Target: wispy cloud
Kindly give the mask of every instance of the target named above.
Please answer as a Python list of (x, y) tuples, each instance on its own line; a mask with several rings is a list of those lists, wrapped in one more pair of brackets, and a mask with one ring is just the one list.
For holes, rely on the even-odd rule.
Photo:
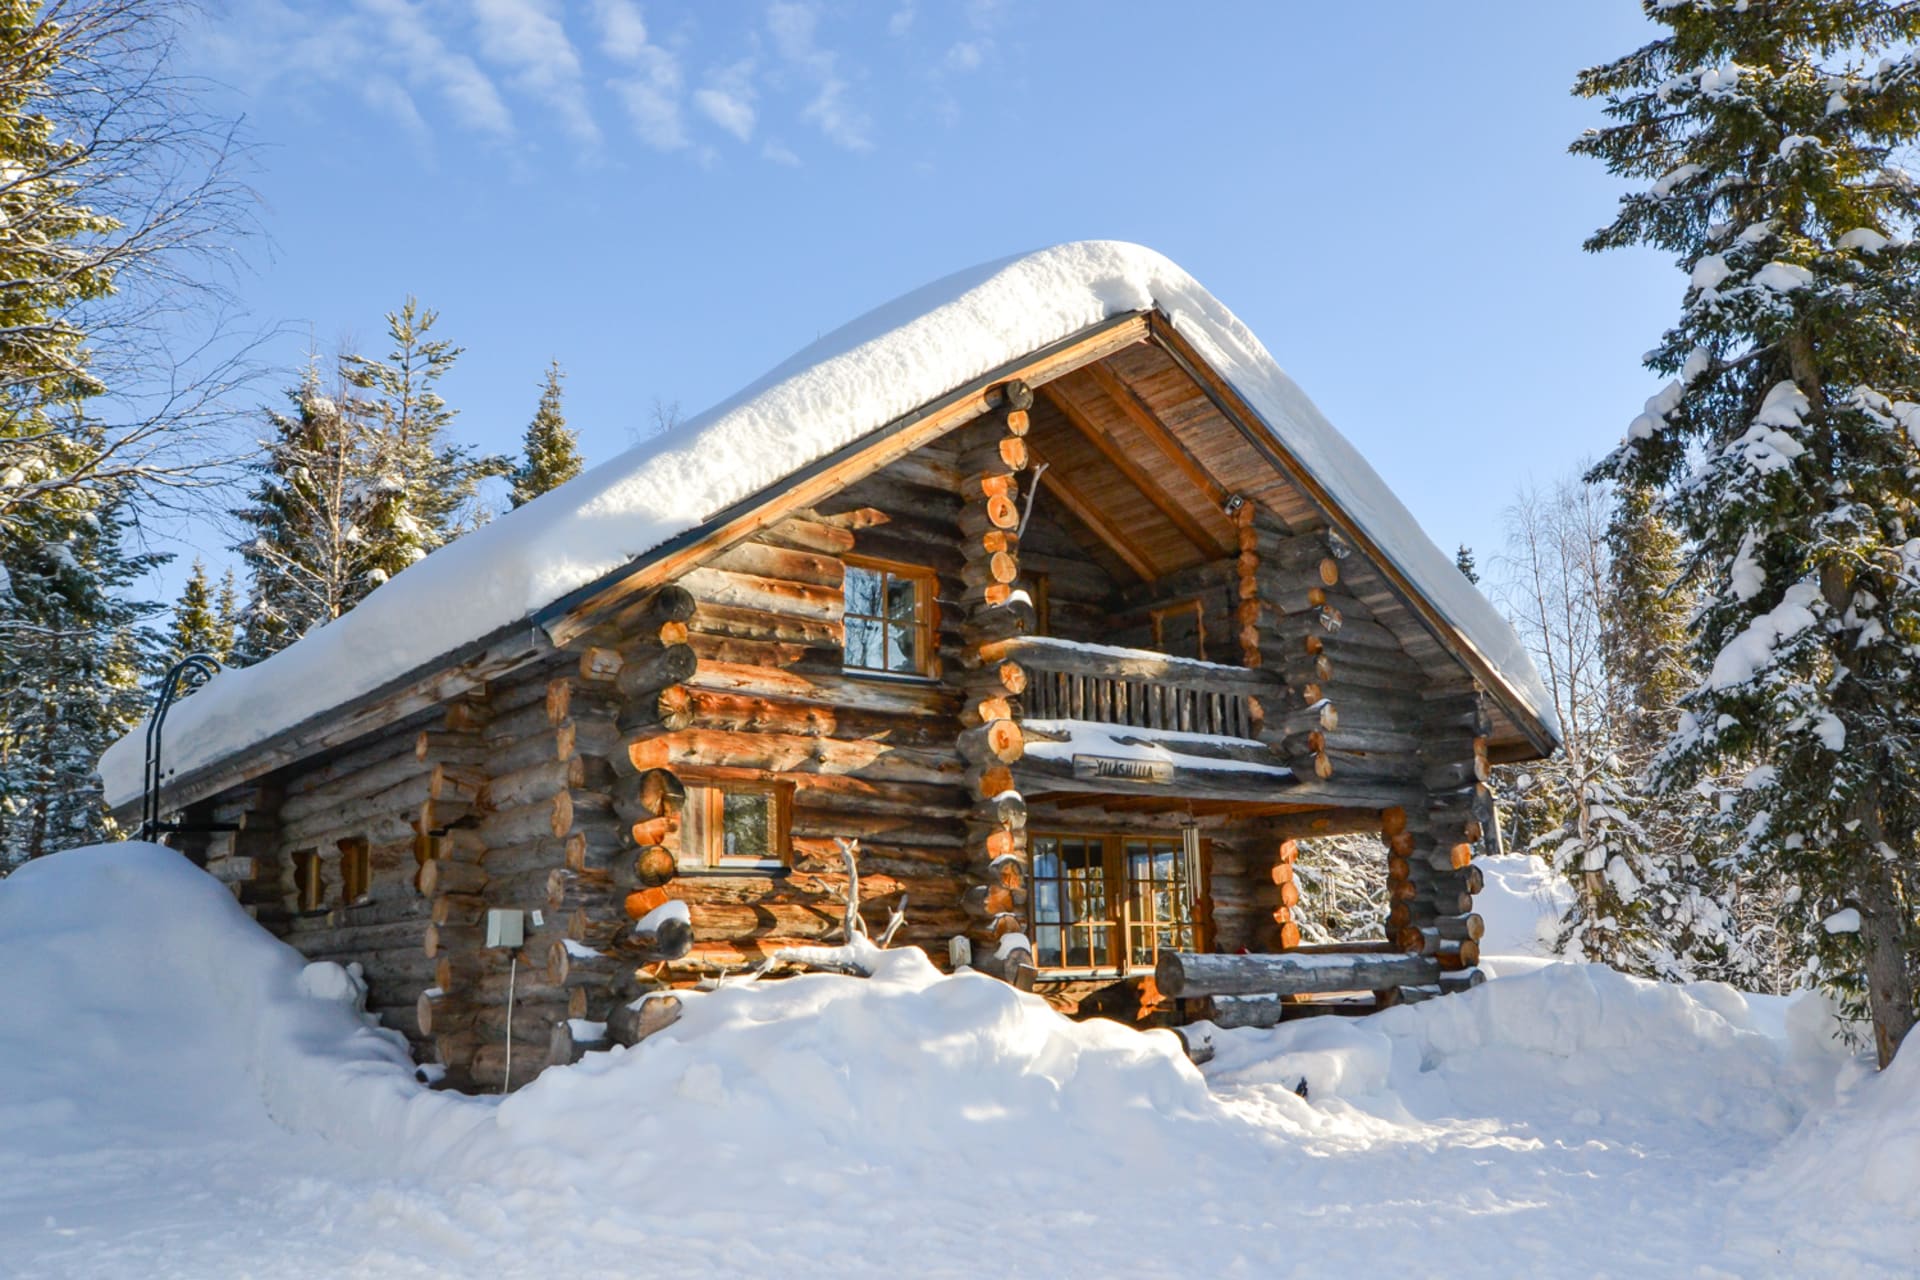
[(693, 94), (694, 105), (713, 123), (743, 142), (751, 140), (756, 120), (755, 99), (757, 95), (753, 85), (753, 62), (747, 59), (709, 75), (707, 85)]
[(688, 139), (681, 107), (684, 78), (676, 55), (651, 41), (639, 8), (629, 0), (595, 0), (594, 8), (600, 36), (600, 48), (607, 57), (630, 68), (630, 73), (609, 80), (609, 85), (622, 100), (635, 133), (649, 146), (665, 151), (687, 147)]
[(816, 37), (818, 13), (814, 6), (789, 0), (778, 0), (769, 7), (767, 20), (775, 48), (783, 60), (815, 85), (815, 95), (803, 110), (803, 118), (816, 125), (829, 140), (846, 149), (864, 152), (872, 147), (870, 119), (849, 100), (849, 83), (839, 74), (837, 54), (819, 47)]
[(588, 102), (580, 57), (566, 31), (553, 0), (473, 0), (482, 56), (495, 64), (512, 70), (512, 85), (555, 108), (568, 131), (583, 143), (598, 144), (601, 136)]
[(432, 29), (423, 11), (408, 0), (357, 0), (359, 10), (378, 23), (380, 45), (399, 61), (409, 84), (437, 89), (466, 125), (503, 136), (513, 133), (513, 118), (495, 85), (471, 58), (450, 48)]
[(991, 41), (975, 40), (957, 42), (946, 51), (945, 64), (948, 69), (960, 72), (972, 72), (982, 66), (991, 47)]
[(790, 149), (776, 141), (770, 140), (763, 145), (761, 155), (769, 161), (787, 167), (799, 167), (801, 163), (800, 157)]

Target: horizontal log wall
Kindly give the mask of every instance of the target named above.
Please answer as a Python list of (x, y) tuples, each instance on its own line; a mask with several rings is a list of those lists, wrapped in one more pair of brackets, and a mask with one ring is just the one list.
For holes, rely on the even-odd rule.
[[(942, 959), (950, 937), (966, 928), (962, 900), (966, 876), (964, 767), (957, 753), (959, 696), (936, 678), (960, 657), (965, 583), (961, 554), (959, 479), (954, 446), (933, 446), (849, 486), (831, 501), (782, 521), (707, 561), (677, 582), (695, 601), (687, 638), (697, 661), (666, 697), (627, 691), (648, 706), (628, 705), (627, 765), (687, 784), (705, 779), (774, 780), (791, 786), (790, 869), (780, 874), (680, 870), (682, 819), (672, 798), (633, 801), (617, 815), (657, 841), (670, 876), (659, 894), (688, 903), (695, 939), (691, 952), (661, 969), (674, 982), (755, 962), (784, 946), (838, 939), (846, 881), (836, 838), (860, 839), (861, 900), (870, 922), (880, 924), (904, 892), (910, 901), (900, 938)], [(843, 670), (842, 582), (846, 555), (931, 567), (936, 580), (935, 679), (869, 678)]]
[[(229, 881), (262, 922), (310, 960), (360, 964), (368, 988), (367, 1006), (386, 1026), (405, 1034), (417, 1058), (431, 1061), (431, 1044), (422, 1036), (413, 1016), (418, 991), (432, 981), (432, 967), (421, 951), (431, 922), (431, 904), (419, 893), (415, 822), (444, 794), (449, 804), (470, 804), (474, 791), (471, 778), (438, 777), (414, 752), (418, 722), (408, 722), (363, 740), (328, 759), (285, 770), (267, 788), (233, 796), (234, 807), (216, 807), (215, 821), (240, 823), (240, 831), (213, 838), (232, 853), (209, 864), (215, 874)], [(368, 875), (364, 893), (349, 902), (344, 846), (364, 844)], [(296, 882), (298, 863), (307, 854), (316, 856), (320, 877), (318, 902), (303, 902)]]

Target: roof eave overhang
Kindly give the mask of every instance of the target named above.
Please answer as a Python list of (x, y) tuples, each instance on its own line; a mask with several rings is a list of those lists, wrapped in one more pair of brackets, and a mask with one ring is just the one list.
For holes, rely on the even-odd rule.
[[(331, 750), (483, 685), (568, 644), (638, 597), (666, 583), (705, 557), (828, 495), (834, 488), (905, 455), (1000, 403), (1004, 386), (1017, 379), (1038, 385), (1147, 339), (1167, 351), (1243, 438), (1302, 489), (1336, 529), (1372, 560), (1432, 634), (1482, 682), (1542, 757), (1552, 754), (1559, 742), (1494, 666), (1417, 588), (1389, 551), (1367, 535), (1314, 478), (1240, 393), (1191, 348), (1163, 312), (1121, 313), (989, 371), (933, 401), (882, 425), (704, 520), (517, 622), (453, 650), (343, 705), (312, 716), (262, 742), (165, 784), (164, 807), (176, 811), (324, 751)], [(114, 817), (127, 821), (140, 804), (137, 795), (114, 807)]]
[[(877, 469), (1000, 404), (1004, 386), (1018, 378), (1038, 385), (1148, 338), (1148, 314), (1130, 311), (1115, 316), (987, 372), (939, 398), (881, 426), (713, 515), (517, 622), (439, 656), (365, 694), (310, 717), (260, 743), (165, 782), (162, 806), (177, 811), (403, 720), (434, 704), (469, 692), (565, 646), (634, 599), (673, 579), (696, 561), (821, 498), (851, 477)], [(132, 796), (112, 808), (116, 820), (129, 823), (137, 815), (141, 797)]]

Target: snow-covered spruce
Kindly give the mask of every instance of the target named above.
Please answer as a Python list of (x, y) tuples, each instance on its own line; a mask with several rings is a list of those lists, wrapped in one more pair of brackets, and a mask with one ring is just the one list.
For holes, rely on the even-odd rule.
[[(1910, 320), (1920, 309), (1919, 191), (1894, 158), (1920, 135), (1920, 8), (1878, 0), (1839, 5), (1816, 0), (1740, 5), (1664, 0), (1651, 13), (1667, 32), (1632, 56), (1583, 72), (1577, 91), (1604, 100), (1613, 125), (1588, 132), (1574, 147), (1646, 187), (1624, 198), (1615, 221), (1588, 241), (1590, 249), (1646, 244), (1674, 253), (1689, 276), (1680, 317), (1648, 359), (1673, 381), (1649, 402), (1598, 474), (1664, 490), (1667, 509), (1694, 551), (1685, 573), (1700, 597), (1692, 657), (1704, 673), (1658, 769), (1669, 786), (1692, 785), (1719, 770), (1756, 768), (1737, 797), (1742, 875), (1781, 878), (1797, 889), (1798, 949), (1818, 959), (1821, 976), (1871, 1016), (1883, 1065), (1914, 1023), (1918, 956), (1912, 907), (1920, 879), (1920, 627), (1920, 350)], [(1860, 931), (1831, 933), (1818, 924), (1842, 906), (1860, 911)]]

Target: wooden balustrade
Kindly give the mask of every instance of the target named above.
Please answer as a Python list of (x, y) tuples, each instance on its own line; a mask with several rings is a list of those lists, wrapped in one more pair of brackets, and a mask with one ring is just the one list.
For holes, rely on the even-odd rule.
[(1256, 731), (1253, 698), (1271, 682), (1262, 672), (1178, 658), (1162, 654), (1029, 637), (1005, 644), (997, 656), (1019, 662), (1027, 677), (1021, 705), (1026, 718), (1044, 720), (1077, 720), (1145, 729), (1250, 738)]

